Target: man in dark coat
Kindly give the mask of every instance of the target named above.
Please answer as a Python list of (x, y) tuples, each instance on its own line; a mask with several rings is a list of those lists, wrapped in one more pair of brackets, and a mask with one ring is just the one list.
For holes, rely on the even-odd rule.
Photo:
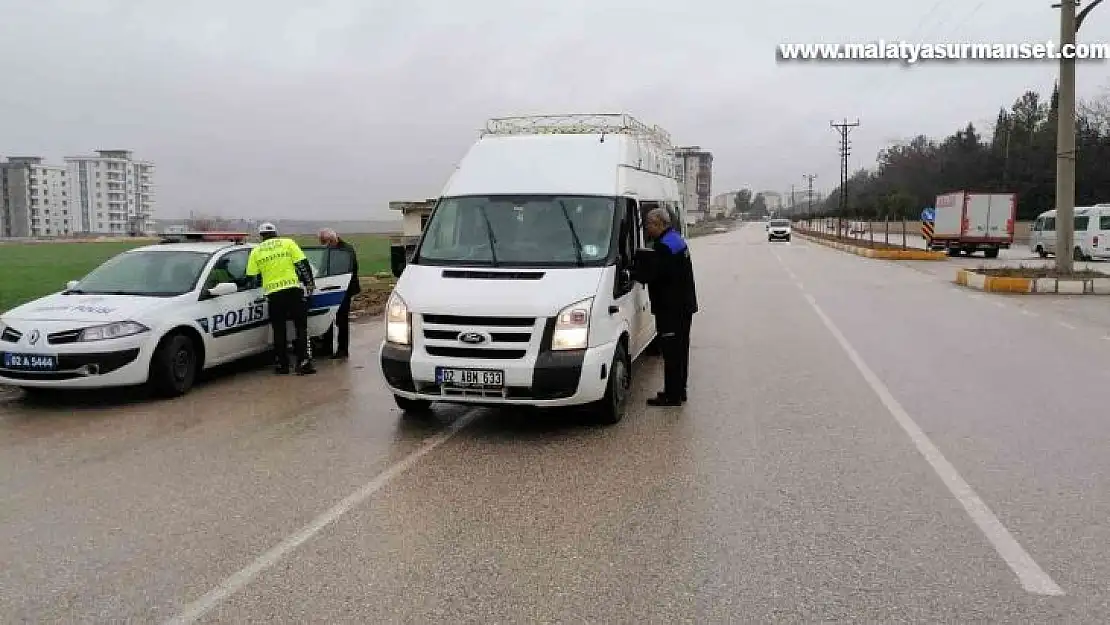
[(664, 390), (648, 400), (648, 404), (654, 406), (679, 406), (687, 400), (687, 385), (692, 318), (698, 309), (692, 264), (688, 244), (673, 224), (670, 212), (661, 207), (648, 212), (645, 222), (645, 231), (653, 243), (654, 253), (649, 267), (638, 268), (638, 280), (646, 284), (664, 359)]
[[(337, 347), (330, 357), (334, 359), (347, 359), (349, 355), (349, 328), (351, 303), (354, 296), (361, 292), (361, 287), (359, 279), (357, 255), (354, 247), (339, 237), (335, 230), (329, 229), (324, 229), (319, 232), (319, 239), (322, 244), (335, 249), (347, 250), (352, 256), (351, 280), (346, 291), (345, 297), (336, 314), (335, 323), (337, 334)], [(332, 342), (331, 331), (325, 336), (328, 343), (325, 347), (326, 352), (332, 349)]]

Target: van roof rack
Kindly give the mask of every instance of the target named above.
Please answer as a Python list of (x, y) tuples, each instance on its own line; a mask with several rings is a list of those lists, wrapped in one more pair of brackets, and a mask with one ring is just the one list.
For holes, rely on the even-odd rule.
[(548, 134), (607, 134), (628, 135), (646, 139), (662, 150), (673, 151), (671, 138), (668, 132), (658, 126), (650, 126), (627, 114), (615, 114), (568, 114), (521, 116), (494, 118), (488, 120), (481, 136), (529, 135)]
[(249, 234), (244, 232), (183, 232), (181, 233), (167, 233), (162, 235), (160, 243), (204, 242), (229, 242), (237, 244), (241, 244), (248, 238)]

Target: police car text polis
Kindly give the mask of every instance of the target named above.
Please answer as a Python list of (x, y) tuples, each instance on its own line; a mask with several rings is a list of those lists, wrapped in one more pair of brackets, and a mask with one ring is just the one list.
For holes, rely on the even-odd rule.
[[(96, 388), (148, 384), (163, 395), (180, 395), (188, 391), (201, 370), (269, 350), (272, 341), (266, 302), (255, 278), (247, 278), (245, 272), (251, 245), (243, 243), (246, 233), (188, 233), (164, 238), (161, 243), (129, 250), (111, 258), (82, 279), (70, 282), (66, 290), (27, 303), (0, 315), (0, 383), (31, 389)], [(345, 251), (312, 246), (303, 248), (314, 268), (317, 289), (309, 304), (309, 335), (316, 338), (330, 329), (350, 278), (351, 256)]]

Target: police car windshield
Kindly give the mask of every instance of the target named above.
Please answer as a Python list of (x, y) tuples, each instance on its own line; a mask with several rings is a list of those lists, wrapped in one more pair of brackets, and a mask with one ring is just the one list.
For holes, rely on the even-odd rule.
[(416, 264), (550, 267), (597, 266), (605, 264), (609, 255), (614, 224), (615, 198), (588, 196), (505, 196), (494, 195), (443, 198), (427, 225), (423, 241), (413, 260)]
[(123, 253), (107, 261), (85, 277), (68, 293), (89, 294), (167, 296), (181, 295), (193, 290), (211, 255), (202, 252), (168, 251), (136, 251)]

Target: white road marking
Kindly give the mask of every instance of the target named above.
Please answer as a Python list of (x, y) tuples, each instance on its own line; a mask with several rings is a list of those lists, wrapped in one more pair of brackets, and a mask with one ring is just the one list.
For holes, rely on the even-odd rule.
[(391, 481), (410, 468), (425, 455), (443, 444), (472, 422), (475, 417), (471, 414), (458, 419), (447, 428), (429, 439), (418, 449), (380, 473), (360, 488), (317, 517), (295, 533), (290, 535), (257, 558), (247, 566), (233, 574), (203, 596), (185, 606), (181, 612), (165, 623), (169, 625), (184, 625), (196, 622), (224, 601), (243, 589), (262, 573), (282, 560), (299, 547), (385, 486)]
[(1022, 314), (1033, 317), (1037, 317), (1040, 315), (1037, 313), (1024, 308), (1022, 309), (1021, 310)]
[[(802, 292), (807, 301), (889, 412), (910, 438), (916, 447), (984, 535), (1015, 574), (1026, 591), (1033, 594), (1057, 596), (1065, 593), (1037, 564), (914, 421), (881, 380), (866, 363), (813, 297), (803, 287)], [(775, 255), (781, 266), (786, 267), (781, 258)]]
[(1065, 329), (1075, 330), (1076, 328), (1077, 327), (1071, 324), (1063, 321), (1058, 321), (1058, 324), (1062, 327), (1067, 328)]
[(1006, 308), (1007, 306), (1008, 305), (1004, 302), (995, 300), (991, 302), (993, 303), (992, 304), (1000, 308)]

